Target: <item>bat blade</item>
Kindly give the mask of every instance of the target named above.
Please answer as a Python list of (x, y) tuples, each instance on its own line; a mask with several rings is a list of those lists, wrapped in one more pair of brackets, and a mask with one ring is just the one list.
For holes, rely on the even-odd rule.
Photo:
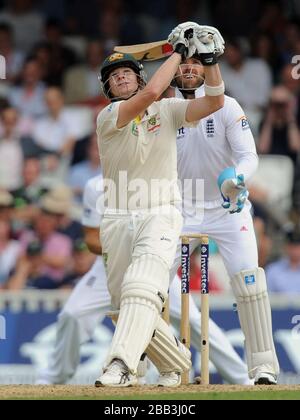
[(123, 46), (116, 46), (114, 49), (115, 52), (124, 53), (130, 54), (134, 56), (134, 58), (140, 61), (151, 61), (160, 59), (168, 56), (172, 54), (173, 50), (172, 46), (166, 40), (162, 40), (164, 41), (159, 41), (151, 43), (140, 44)]

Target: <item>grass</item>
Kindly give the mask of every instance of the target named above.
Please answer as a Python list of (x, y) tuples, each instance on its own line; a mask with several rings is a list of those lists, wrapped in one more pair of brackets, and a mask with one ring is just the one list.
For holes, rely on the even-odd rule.
[(300, 387), (261, 387), (257, 388), (251, 387), (245, 389), (245, 387), (232, 387), (228, 386), (214, 387), (206, 387), (200, 388), (196, 386), (184, 387), (181, 391), (176, 389), (170, 390), (166, 389), (159, 391), (155, 388), (141, 389), (130, 388), (124, 389), (96, 389), (93, 387), (36, 387), (24, 387), (0, 387), (0, 400), (91, 400), (114, 401), (170, 401), (179, 402), (206, 400), (300, 400)]

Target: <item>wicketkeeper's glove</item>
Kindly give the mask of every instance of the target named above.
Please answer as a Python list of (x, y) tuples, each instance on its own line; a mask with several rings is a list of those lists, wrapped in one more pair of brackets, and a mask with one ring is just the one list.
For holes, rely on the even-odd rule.
[(221, 174), (218, 179), (218, 185), (222, 195), (224, 201), (222, 205), (224, 209), (226, 209), (231, 213), (229, 214), (239, 213), (243, 210), (245, 203), (249, 197), (249, 193), (246, 188), (244, 179), (244, 175), (237, 175), (235, 168), (231, 167), (224, 170)]
[(218, 61), (218, 57), (224, 53), (225, 49), (225, 42), (222, 36), (219, 31), (215, 28), (210, 26), (197, 26), (199, 27), (194, 29), (194, 36), (190, 42), (191, 46), (194, 45), (196, 51), (199, 55), (201, 61), (203, 65), (215, 65)]

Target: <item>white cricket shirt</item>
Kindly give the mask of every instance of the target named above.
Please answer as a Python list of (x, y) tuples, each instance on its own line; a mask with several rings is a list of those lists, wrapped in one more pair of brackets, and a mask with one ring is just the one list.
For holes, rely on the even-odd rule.
[(104, 198), (103, 181), (103, 177), (101, 173), (99, 175), (90, 179), (85, 186), (84, 190), (83, 199), (83, 206), (82, 225), (89, 228), (99, 228), (102, 219), (104, 214)]
[(182, 202), (177, 182), (177, 165), (176, 134), (178, 129), (183, 126), (196, 126), (186, 122), (185, 117), (189, 101), (172, 98), (153, 103), (148, 109), (144, 117), (140, 122), (137, 118), (121, 129), (116, 128), (120, 103), (113, 103), (100, 112), (97, 122), (97, 130), (101, 161), (106, 188), (105, 206), (109, 209), (134, 210), (148, 209), (166, 205), (174, 205)]
[[(191, 194), (194, 204), (203, 208), (212, 208), (219, 207), (223, 200), (221, 197), (217, 182), (219, 176), (224, 169), (228, 167), (235, 167), (238, 175), (244, 174), (246, 182), (253, 175), (257, 168), (258, 160), (255, 143), (247, 118), (242, 109), (235, 99), (225, 96), (225, 104), (223, 108), (200, 121), (196, 128), (182, 128), (178, 130), (177, 140), (178, 156), (178, 175), (181, 183), (189, 184), (188, 180), (193, 180), (193, 190)], [(204, 184), (204, 192), (201, 202), (199, 202), (200, 193), (196, 191), (195, 180), (203, 180)], [(204, 96), (204, 88), (202, 87), (196, 91), (196, 97), (200, 97)], [(182, 97), (182, 95), (176, 88), (176, 97)]]

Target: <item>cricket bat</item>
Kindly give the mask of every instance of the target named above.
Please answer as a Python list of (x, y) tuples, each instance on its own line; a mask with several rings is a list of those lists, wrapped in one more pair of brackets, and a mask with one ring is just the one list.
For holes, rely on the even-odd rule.
[(167, 57), (171, 55), (173, 51), (173, 47), (166, 40), (162, 40), (164, 41), (160, 41), (149, 43), (132, 45), (122, 46), (116, 46), (114, 49), (115, 52), (131, 54), (134, 58), (140, 61), (152, 61)]

